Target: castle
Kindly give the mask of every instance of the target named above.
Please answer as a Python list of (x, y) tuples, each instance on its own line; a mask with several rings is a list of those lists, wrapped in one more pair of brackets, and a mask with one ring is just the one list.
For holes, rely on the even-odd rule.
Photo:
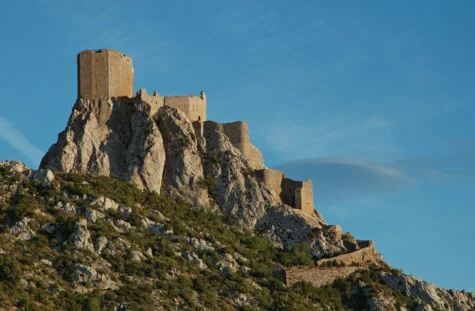
[(275, 192), (283, 203), (300, 210), (310, 215), (314, 214), (312, 181), (295, 181), (285, 177), (284, 173), (265, 167), (263, 158), (260, 152), (250, 141), (248, 126), (245, 122), (241, 121), (223, 124), (206, 120), (206, 106), (207, 102), (205, 94), (202, 90), (200, 96), (160, 96), (157, 91), (149, 95), (145, 89), (141, 89), (134, 95), (134, 71), (131, 58), (117, 51), (109, 49), (101, 49), (99, 50), (84, 50), (77, 55), (78, 75), (78, 98), (86, 100), (105, 100), (114, 99), (122, 103), (131, 103), (144, 102), (148, 104), (153, 115), (161, 106), (167, 106), (175, 108), (183, 112), (192, 123), (197, 138), (204, 137), (211, 131), (218, 131), (226, 135), (234, 147), (238, 149), (246, 160), (250, 168), (254, 170), (258, 180), (265, 186)]

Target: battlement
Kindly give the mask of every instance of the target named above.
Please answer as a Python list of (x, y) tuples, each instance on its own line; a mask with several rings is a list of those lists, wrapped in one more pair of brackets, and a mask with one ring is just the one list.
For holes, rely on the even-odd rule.
[(79, 53), (77, 57), (78, 73), (78, 98), (87, 99), (108, 99), (114, 97), (121, 97), (123, 96), (132, 97), (134, 90), (134, 71), (131, 58), (117, 51), (107, 49), (95, 50), (85, 50)]
[(311, 180), (303, 181), (295, 181), (285, 177), (284, 173), (280, 171), (265, 168), (256, 172), (258, 180), (264, 184), (265, 186), (274, 190), (284, 204), (288, 205), (301, 210), (306, 213), (312, 215), (314, 214), (313, 197), (313, 186)]
[(151, 107), (151, 111), (153, 115), (159, 108), (163, 106), (167, 106), (175, 108), (185, 113), (192, 123), (196, 121), (201, 122), (206, 121), (206, 96), (204, 92), (205, 91), (201, 91), (200, 97), (190, 95), (180, 96), (160, 96), (156, 90), (152, 95), (147, 93), (146, 89), (140, 89), (133, 100), (137, 100), (142, 101), (148, 103)]

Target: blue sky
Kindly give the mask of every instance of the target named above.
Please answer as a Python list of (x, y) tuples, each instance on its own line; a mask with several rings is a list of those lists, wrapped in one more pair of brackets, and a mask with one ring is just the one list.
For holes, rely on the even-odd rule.
[(329, 223), (339, 223), (358, 238), (375, 240), (376, 246), (388, 262), (439, 286), (475, 291), (475, 255), (473, 223), (475, 216), (475, 155), (474, 90), (475, 78), (474, 3), (470, 1), (364, 1), (321, 2), (317, 1), (97, 1), (4, 1), (0, 3), (1, 48), (0, 53), (0, 159), (18, 159), (34, 167), (65, 126), (76, 97), (76, 54), (83, 49), (114, 48), (132, 57), (135, 69), (135, 88), (157, 89), (162, 95), (196, 94), (205, 89), (208, 100), (208, 118), (221, 122), (244, 120), (248, 122), (253, 143), (261, 149), (268, 166), (284, 170), (292, 178), (311, 178), (314, 182), (315, 204)]

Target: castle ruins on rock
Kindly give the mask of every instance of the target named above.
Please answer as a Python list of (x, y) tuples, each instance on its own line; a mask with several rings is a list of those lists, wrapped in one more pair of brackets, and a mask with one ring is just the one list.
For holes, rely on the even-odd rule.
[(245, 122), (241, 121), (223, 124), (206, 120), (206, 110), (207, 100), (203, 90), (199, 97), (190, 95), (180, 96), (160, 96), (157, 91), (149, 95), (145, 89), (140, 89), (134, 96), (134, 71), (131, 58), (117, 51), (106, 49), (99, 50), (85, 50), (79, 53), (77, 58), (78, 70), (78, 98), (81, 99), (106, 101), (112, 98), (120, 98), (122, 102), (145, 102), (149, 104), (153, 113), (163, 106), (173, 107), (185, 113), (188, 118), (192, 123), (197, 138), (201, 137), (209, 131), (219, 131), (228, 137), (233, 146), (239, 150), (247, 162), (250, 168), (254, 169), (259, 181), (269, 188), (274, 190), (283, 203), (293, 207), (311, 215), (314, 213), (312, 181), (295, 181), (285, 177), (284, 173), (265, 167), (263, 158), (260, 152), (250, 141), (248, 126)]

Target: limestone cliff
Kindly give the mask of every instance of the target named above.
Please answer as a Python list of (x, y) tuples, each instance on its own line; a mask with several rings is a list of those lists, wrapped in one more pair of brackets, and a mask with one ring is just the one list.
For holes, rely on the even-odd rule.
[(278, 194), (259, 179), (254, 168), (262, 166), (250, 161), (214, 122), (202, 133), (198, 131), (183, 112), (171, 107), (165, 106), (156, 109), (144, 100), (132, 101), (113, 99), (107, 101), (79, 99), (75, 104), (66, 128), (58, 137), (58, 141), (53, 144), (41, 162), (40, 167), (56, 171), (119, 177), (135, 184), (140, 188), (151, 190), (164, 194), (177, 196), (196, 205), (200, 205), (220, 208), (242, 227), (263, 233), (276, 246), (291, 249), (296, 243), (311, 242), (311, 254), (321, 257), (352, 249), (343, 241), (340, 234), (335, 235), (318, 212), (314, 211), (310, 214), (283, 204)]
[[(184, 112), (168, 106), (155, 107), (144, 100), (111, 99), (106, 101), (78, 99), (66, 127), (41, 161), (40, 171), (30, 173), (39, 181), (47, 179), (49, 169), (53, 171), (116, 177), (135, 184), (140, 188), (181, 199), (189, 203), (198, 211), (202, 208), (219, 209), (242, 228), (261, 234), (275, 247), (289, 250), (303, 242), (310, 246), (309, 253), (322, 264), (342, 263), (345, 268), (338, 270), (338, 265), (327, 270), (319, 270), (310, 266), (293, 271), (287, 270), (287, 275), (297, 275), (295, 282), (308, 279), (316, 285), (326, 284), (340, 277), (347, 277), (356, 271), (368, 269), (367, 255), (371, 253), (371, 262), (385, 269), (391, 269), (376, 251), (371, 241), (360, 241), (348, 234), (344, 234), (338, 225), (328, 225), (316, 209), (308, 212), (283, 203), (290, 200), (278, 192), (281, 184), (274, 182), (285, 180), (283, 174), (265, 170), (266, 177), (262, 178), (263, 161), (258, 150), (251, 152), (236, 143), (226, 131), (227, 127), (211, 121), (192, 123)], [(433, 309), (448, 305), (450, 310), (469, 310), (455, 300), (462, 299), (468, 301), (467, 306), (475, 305), (473, 296), (445, 291), (407, 275), (381, 274), (379, 279), (393, 290), (417, 298), (418, 303)], [(89, 249), (102, 248), (88, 242), (81, 222), (74, 226), (72, 242)], [(366, 297), (373, 305), (372, 309), (394, 309), (394, 301), (383, 295)], [(166, 228), (148, 220), (142, 220), (143, 225), (148, 229), (163, 235)], [(189, 261), (197, 264), (200, 270), (206, 269), (206, 264), (193, 253), (183, 252), (184, 256)], [(83, 212), (91, 222), (103, 216), (102, 212), (87, 211)], [(131, 230), (122, 222), (113, 220), (112, 225), (120, 232)], [(327, 280), (321, 280), (321, 271), (331, 272)], [(231, 269), (232, 263), (218, 264), (224, 269)], [(18, 226), (28, 227), (28, 221), (26, 217)], [(27, 230), (23, 234), (28, 237), (34, 233)], [(359, 286), (358, 292), (367, 290), (365, 286)], [(69, 209), (66, 204), (57, 208)], [(251, 159), (250, 154), (260, 155)], [(99, 203), (106, 205), (106, 198)], [(323, 257), (334, 257), (330, 259), (320, 259)]]

